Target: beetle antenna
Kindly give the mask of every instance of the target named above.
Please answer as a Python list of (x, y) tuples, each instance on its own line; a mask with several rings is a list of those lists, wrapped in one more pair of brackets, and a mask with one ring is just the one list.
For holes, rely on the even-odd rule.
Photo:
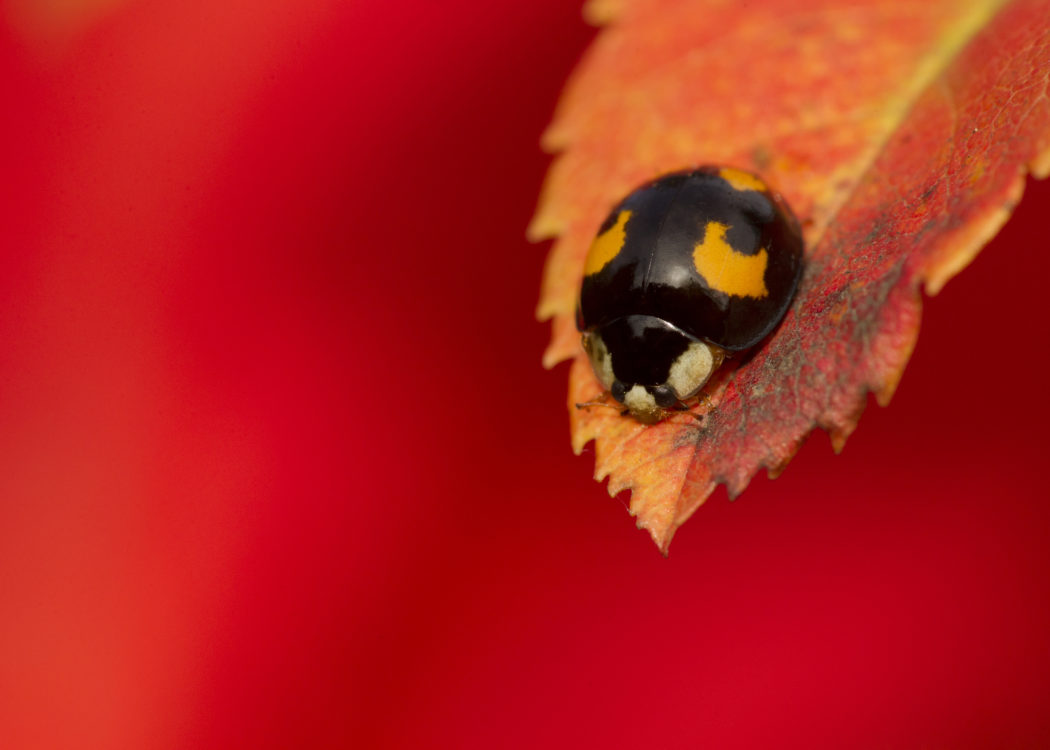
[(619, 403), (609, 403), (610, 394), (607, 392), (602, 392), (600, 395), (592, 399), (582, 403), (576, 403), (575, 408), (580, 409), (595, 406), (605, 407), (617, 409), (622, 409), (623, 405)]
[(618, 404), (610, 403), (604, 400), (597, 399), (581, 403), (576, 403), (574, 404), (577, 409), (581, 409), (596, 406), (618, 409), (622, 409), (622, 405)]

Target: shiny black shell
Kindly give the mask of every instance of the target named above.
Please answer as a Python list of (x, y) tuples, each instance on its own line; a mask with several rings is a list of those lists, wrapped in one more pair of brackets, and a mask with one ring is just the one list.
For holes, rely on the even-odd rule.
[[(799, 224), (785, 203), (758, 176), (725, 167), (705, 167), (662, 176), (631, 193), (613, 210), (600, 229), (588, 256), (577, 309), (577, 324), (581, 331), (601, 330), (611, 351), (637, 348), (626, 344), (626, 340), (659, 340), (662, 329), (676, 330), (732, 352), (752, 348), (773, 330), (787, 311), (797, 288), (803, 265), (803, 245)], [(669, 347), (658, 346), (650, 355), (665, 361), (684, 345), (668, 341)], [(650, 363), (663, 372), (667, 361)], [(624, 338), (623, 347), (615, 339)]]

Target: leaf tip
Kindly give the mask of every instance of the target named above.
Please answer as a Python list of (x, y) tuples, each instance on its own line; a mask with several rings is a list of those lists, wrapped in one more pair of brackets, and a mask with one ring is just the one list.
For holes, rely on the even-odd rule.
[(1025, 173), (1022, 168), (1008, 188), (1005, 197), (984, 215), (973, 220), (959, 234), (952, 238), (950, 250), (932, 262), (924, 274), (924, 289), (928, 295), (934, 296), (940, 292), (947, 282), (972, 262), (983, 247), (996, 236), (1010, 217), (1022, 197), (1025, 184)]
[(890, 403), (903, 374), (903, 370), (899, 370), (879, 388), (874, 391), (874, 395), (877, 403), (880, 407), (884, 408), (888, 407)]
[(836, 429), (829, 432), (832, 448), (836, 455), (840, 454), (844, 449), (850, 433), (849, 431)]
[(841, 454), (844, 449), (848, 439), (856, 427), (860, 417), (859, 413), (854, 421), (849, 419), (820, 425), (828, 434), (832, 449), (836, 455)]
[(648, 532), (658, 551), (665, 559), (669, 557), (669, 550), (670, 544), (674, 536), (677, 526), (659, 526), (650, 524), (640, 517), (636, 523), (636, 527), (640, 530), (644, 530)]
[(563, 226), (541, 206), (537, 211), (533, 218), (526, 227), (525, 234), (526, 238), (529, 242), (538, 243), (555, 237), (562, 233)]
[(1050, 145), (1033, 158), (1029, 166), (1029, 170), (1032, 176), (1037, 179), (1044, 179), (1050, 176)]
[(582, 10), (582, 15), (586, 23), (595, 26), (603, 26), (608, 24), (619, 16), (622, 12), (623, 8), (623, 4), (622, 0), (589, 0), (584, 6)]

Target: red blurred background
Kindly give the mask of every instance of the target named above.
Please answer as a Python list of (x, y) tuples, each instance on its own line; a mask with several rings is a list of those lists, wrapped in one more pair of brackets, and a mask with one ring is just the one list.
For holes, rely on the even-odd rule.
[(666, 561), (591, 475), (593, 455), (571, 456), (564, 405), (566, 368), (544, 373), (538, 364), (548, 329), (532, 319), (545, 248), (522, 238), (548, 161), (536, 145), (567, 73), (592, 36), (575, 3), (312, 1), (7, 0), (0, 23), (0, 239), (0, 746), (5, 748), (418, 747), (1050, 747), (1050, 500), (1044, 468), (1050, 402), (1045, 308), (1047, 184), (1031, 184), (1017, 216), (969, 269), (927, 306), (918, 348), (890, 408), (871, 406), (841, 457), (818, 432), (776, 482), (761, 477), (733, 504), (719, 491), (678, 534)]

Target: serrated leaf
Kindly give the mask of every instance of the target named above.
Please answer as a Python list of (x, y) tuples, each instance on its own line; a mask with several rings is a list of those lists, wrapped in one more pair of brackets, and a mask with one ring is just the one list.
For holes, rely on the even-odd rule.
[[(607, 23), (575, 73), (543, 142), (556, 152), (529, 236), (556, 237), (546, 267), (538, 315), (553, 322), (553, 337), (543, 359), (547, 367), (573, 357), (568, 398), (574, 451), (595, 440), (596, 478), (609, 477), (609, 493), (632, 490), (630, 509), (665, 553), (675, 531), (722, 482), (735, 498), (762, 467), (779, 474), (815, 425), (827, 429), (838, 450), (855, 427), (869, 390), (887, 404), (916, 342), (921, 310), (920, 289), (935, 294), (998, 231), (1021, 196), (1026, 171), (1043, 178), (1050, 168), (1050, 0), (901, 2), (885, 0), (842, 4), (831, 1), (730, 3), (672, 0), (608, 0), (588, 6), (588, 17)], [(608, 210), (633, 188), (661, 174), (712, 162), (757, 171), (782, 193), (803, 223), (808, 259), (798, 296), (780, 328), (759, 350), (716, 378), (702, 422), (684, 414), (648, 428), (609, 409), (574, 409), (601, 391), (580, 348), (572, 314), (588, 245)]]

